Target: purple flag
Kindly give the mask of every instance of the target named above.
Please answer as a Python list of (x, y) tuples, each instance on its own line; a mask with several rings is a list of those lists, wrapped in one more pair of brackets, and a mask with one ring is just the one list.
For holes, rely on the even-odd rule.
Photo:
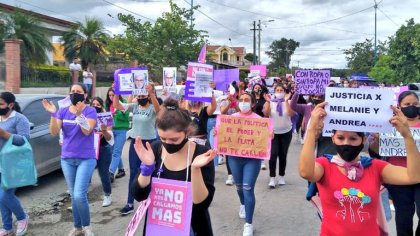
[(198, 62), (201, 63), (206, 63), (206, 44), (204, 44), (203, 47), (202, 47), (198, 57)]
[(228, 88), (230, 84), (234, 81), (239, 81), (239, 69), (237, 68), (235, 69), (230, 69), (214, 70), (214, 81), (216, 85), (216, 89), (219, 90), (223, 91), (227, 91)]

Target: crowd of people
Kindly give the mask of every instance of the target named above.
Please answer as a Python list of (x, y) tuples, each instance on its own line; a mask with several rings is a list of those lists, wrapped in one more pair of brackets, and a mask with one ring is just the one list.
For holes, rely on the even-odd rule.
[[(112, 183), (118, 178), (124, 177), (127, 168), (129, 177), (126, 204), (120, 208), (120, 215), (128, 215), (134, 212), (135, 200), (142, 201), (148, 198), (158, 178), (191, 182), (192, 210), (190, 235), (213, 235), (209, 211), (215, 192), (215, 166), (225, 162), (227, 170), (226, 185), (235, 185), (238, 198), (238, 217), (244, 219), (243, 236), (254, 235), (253, 218), (256, 201), (254, 188), (261, 171), (266, 169), (266, 162), (258, 158), (218, 155), (213, 138), (218, 135), (219, 131), (215, 121), (218, 114), (242, 118), (270, 118), (273, 124), (271, 134), (271, 152), (268, 159), (268, 188), (273, 189), (286, 184), (287, 155), (294, 134), (303, 146), (299, 161), (299, 175), (316, 184), (323, 207), (321, 235), (380, 235), (382, 229), (376, 222), (381, 184), (386, 186), (394, 203), (398, 235), (413, 235), (413, 212), (419, 213), (420, 156), (409, 127), (420, 127), (419, 110), (420, 104), (417, 94), (408, 90), (400, 94), (390, 122), (404, 138), (407, 156), (403, 158), (381, 157), (378, 153), (378, 134), (335, 130), (331, 138), (321, 136), (326, 102), (323, 94), (298, 94), (295, 90), (295, 83), (292, 77), (278, 79), (268, 87), (264, 79), (253, 78), (232, 82), (222, 96), (213, 96), (210, 102), (190, 101), (166, 94), (158, 98), (152, 82), (146, 85), (147, 95), (133, 95), (124, 97), (116, 94), (113, 85), (108, 89), (105, 98), (96, 97), (89, 99), (90, 92), (85, 83), (72, 84), (69, 91), (71, 106), (58, 108), (51, 101), (43, 100), (42, 105), (51, 116), (50, 131), (52, 135), (62, 135), (61, 165), (70, 195), (74, 226), (69, 235), (95, 235), (91, 227), (89, 203), (87, 195), (93, 173), (97, 166), (103, 190), (103, 208), (112, 205)], [(23, 136), (29, 138), (29, 127), (27, 119), (19, 113), (19, 107), (12, 93), (2, 92), (0, 96), (0, 145), (12, 135), (15, 145), (21, 145)], [(17, 218), (16, 235), (25, 235), (29, 218), (14, 193), (15, 189), (4, 190), (0, 188), (0, 204), (3, 226), (0, 236), (13, 235), (12, 212)], [(367, 216), (360, 221), (337, 216), (343, 193), (333, 191), (344, 187), (356, 192), (349, 194), (369, 196), (362, 207)], [(113, 116), (113, 127), (97, 122), (97, 114), (110, 111)], [(129, 139), (128, 168), (124, 167), (122, 149)], [(357, 87), (351, 81), (343, 80), (338, 84), (331, 81), (330, 87)], [(95, 134), (99, 137), (99, 154), (95, 149)], [(360, 154), (367, 149), (370, 157)], [(212, 81), (208, 86), (215, 90), (215, 85)], [(144, 235), (148, 224), (146, 219)], [(420, 233), (418, 225), (416, 234)]]

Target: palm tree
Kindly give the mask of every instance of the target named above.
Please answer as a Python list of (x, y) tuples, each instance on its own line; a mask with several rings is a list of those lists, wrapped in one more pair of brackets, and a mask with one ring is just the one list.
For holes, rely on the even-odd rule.
[(53, 47), (52, 44), (48, 38), (46, 33), (46, 29), (41, 26), (40, 21), (36, 18), (26, 13), (23, 13), (19, 11), (15, 11), (14, 13), (10, 14), (0, 14), (0, 21), (4, 21), (1, 25), (0, 36), (0, 51), (4, 49), (4, 44), (1, 40), (10, 39), (19, 39), (23, 41), (21, 45), (21, 50), (22, 60), (25, 62), (29, 62), (37, 64), (46, 62), (48, 58), (47, 51), (52, 51)]
[(75, 27), (71, 30), (63, 34), (62, 40), (64, 41), (64, 50), (65, 56), (68, 61), (72, 61), (75, 57), (79, 57), (83, 68), (103, 62), (106, 60), (106, 51), (105, 49), (106, 41), (109, 35), (103, 24), (99, 19), (86, 17), (85, 23), (77, 22)]

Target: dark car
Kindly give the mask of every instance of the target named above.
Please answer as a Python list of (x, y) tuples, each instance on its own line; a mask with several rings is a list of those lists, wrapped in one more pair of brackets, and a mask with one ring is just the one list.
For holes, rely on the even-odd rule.
[(356, 81), (358, 86), (378, 86), (377, 82), (372, 78), (365, 74), (354, 74), (350, 76), (349, 81)]
[(52, 172), (61, 168), (60, 161), (61, 147), (59, 144), (59, 140), (58, 136), (52, 136), (49, 131), (50, 115), (43, 107), (41, 102), (44, 98), (54, 102), (54, 103), (58, 109), (58, 103), (56, 102), (66, 97), (64, 95), (44, 94), (16, 94), (16, 98), (21, 108), (22, 112), (28, 119), (31, 124), (30, 138), (30, 142), (32, 146), (36, 167), (38, 172), (38, 176), (42, 176)]

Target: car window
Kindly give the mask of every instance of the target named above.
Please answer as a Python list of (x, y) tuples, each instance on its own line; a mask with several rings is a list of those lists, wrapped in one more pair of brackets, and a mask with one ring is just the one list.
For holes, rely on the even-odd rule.
[[(35, 100), (27, 105), (22, 112), (28, 119), (28, 120), (36, 126), (48, 124), (50, 121), (50, 115), (45, 110), (42, 105), (41, 100)], [(53, 101), (56, 106), (57, 106), (57, 101), (63, 98), (50, 98), (47, 100)]]

